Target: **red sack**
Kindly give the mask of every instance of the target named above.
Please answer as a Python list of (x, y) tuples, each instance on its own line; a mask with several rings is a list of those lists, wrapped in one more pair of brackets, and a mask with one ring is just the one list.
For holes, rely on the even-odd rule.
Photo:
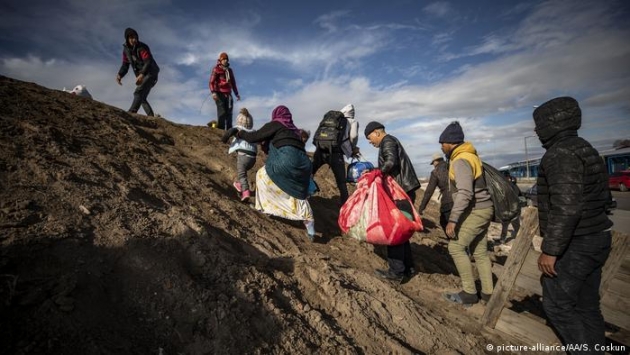
[[(390, 175), (384, 178), (380, 170), (376, 169), (363, 174), (357, 182), (357, 189), (341, 208), (338, 223), (343, 234), (361, 241), (365, 241), (371, 244), (390, 245), (398, 245), (404, 243), (410, 239), (414, 232), (423, 230), (420, 217), (406, 193), (395, 181)], [(413, 215), (406, 216), (396, 205), (396, 201), (402, 202), (406, 201), (411, 208)]]

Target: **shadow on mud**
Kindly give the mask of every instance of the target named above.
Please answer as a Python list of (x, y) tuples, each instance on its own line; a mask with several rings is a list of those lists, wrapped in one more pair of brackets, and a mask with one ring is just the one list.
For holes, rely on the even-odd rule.
[(211, 226), (206, 226), (206, 233), (198, 236), (149, 236), (128, 241), (123, 247), (96, 246), (93, 236), (72, 236), (61, 240), (39, 239), (35, 242), (11, 245), (0, 250), (0, 348), (7, 353), (155, 354), (163, 353), (244, 353), (253, 348), (264, 350), (276, 342), (282, 331), (272, 310), (265, 305), (282, 302), (267, 295), (274, 289), (273, 271), (292, 272), (294, 263), (288, 259), (278, 260), (269, 258), (253, 247)]

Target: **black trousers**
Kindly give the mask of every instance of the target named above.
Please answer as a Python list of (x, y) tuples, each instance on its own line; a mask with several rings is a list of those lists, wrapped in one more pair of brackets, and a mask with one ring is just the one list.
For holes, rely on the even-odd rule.
[(601, 281), (602, 268), (606, 261), (610, 252), (611, 244), (611, 232), (604, 232), (596, 235), (573, 237), (565, 253), (557, 259), (555, 266), (557, 277), (543, 277), (542, 281), (543, 291), (543, 307), (549, 320), (560, 336), (564, 344), (588, 344), (589, 351), (577, 353), (594, 354), (604, 354), (595, 350), (595, 344), (605, 345), (605, 331), (604, 320), (600, 308), (599, 290)]
[(152, 108), (147, 100), (147, 98), (152, 88), (157, 82), (158, 78), (157, 74), (146, 74), (143, 79), (142, 83), (136, 86), (134, 93), (134, 99), (131, 106), (128, 111), (136, 114), (141, 105), (144, 110), (147, 116), (155, 116)]
[[(414, 266), (410, 242), (408, 241), (402, 244), (393, 246), (387, 246), (387, 253), (389, 269), (392, 273), (399, 275), (409, 273), (412, 267)], [(399, 208), (413, 215), (412, 211), (409, 209), (414, 207), (405, 202), (404, 205), (399, 205)], [(415, 191), (407, 194), (412, 202), (415, 203), (416, 196)]]
[(227, 130), (232, 128), (233, 112), (233, 101), (231, 93), (224, 93), (218, 92), (217, 94), (218, 98), (215, 102), (217, 107), (217, 121), (219, 129)]
[(342, 151), (333, 150), (332, 152), (327, 149), (317, 147), (313, 157), (312, 173), (314, 176), (318, 169), (325, 164), (329, 165), (334, 175), (335, 179), (340, 194), (340, 198), (342, 205), (346, 202), (349, 196), (346, 181), (346, 169)]

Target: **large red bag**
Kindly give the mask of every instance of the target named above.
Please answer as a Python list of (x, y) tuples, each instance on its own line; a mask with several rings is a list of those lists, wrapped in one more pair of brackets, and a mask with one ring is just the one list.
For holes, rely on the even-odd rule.
[[(398, 245), (404, 243), (410, 239), (414, 232), (423, 230), (420, 217), (406, 193), (395, 181), (391, 176), (384, 177), (380, 170), (376, 169), (363, 174), (358, 180), (356, 190), (341, 208), (338, 223), (343, 234), (361, 241), (365, 241), (371, 244), (388, 245)], [(413, 214), (408, 217), (397, 207), (396, 201), (400, 202), (406, 201)]]

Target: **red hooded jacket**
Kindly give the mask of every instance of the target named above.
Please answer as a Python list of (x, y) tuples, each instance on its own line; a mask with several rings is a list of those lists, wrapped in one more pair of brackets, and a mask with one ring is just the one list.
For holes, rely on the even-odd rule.
[(209, 84), (209, 88), (212, 93), (218, 92), (222, 93), (229, 94), (233, 91), (236, 96), (239, 96), (235, 77), (231, 68), (227, 67), (227, 72), (218, 60), (216, 65), (213, 69), (210, 77)]

